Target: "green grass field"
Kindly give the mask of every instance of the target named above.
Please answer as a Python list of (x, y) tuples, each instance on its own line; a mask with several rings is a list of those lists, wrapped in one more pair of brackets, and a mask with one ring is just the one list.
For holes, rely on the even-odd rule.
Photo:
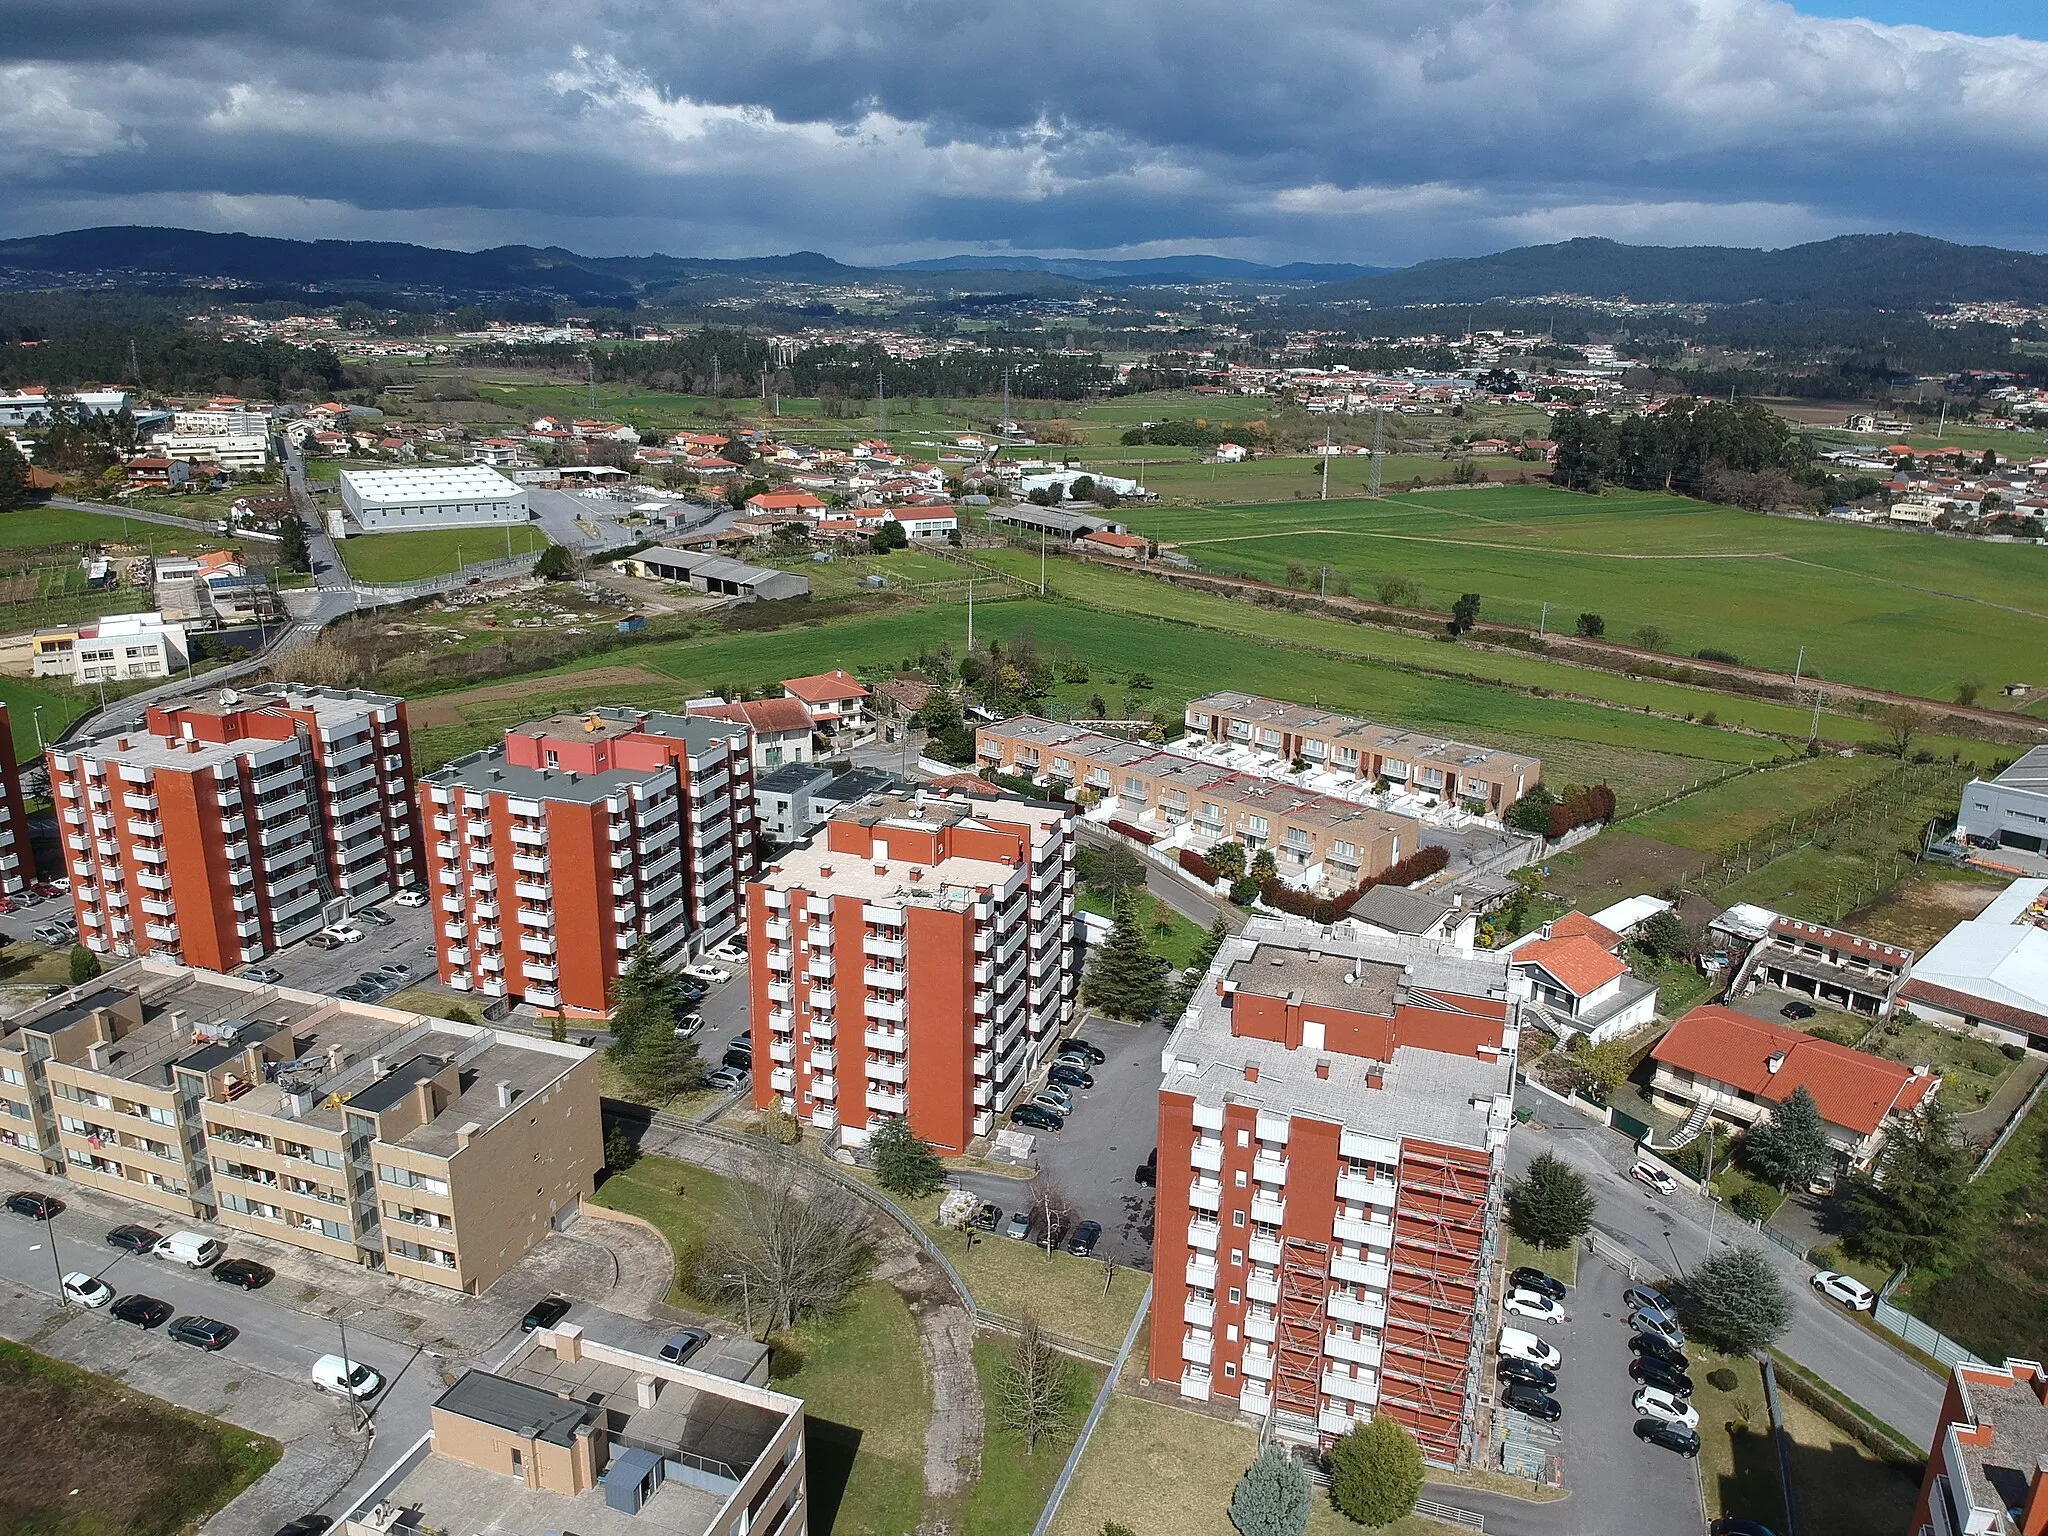
[(72, 688), (55, 679), (38, 681), (12, 677), (0, 679), (0, 702), (5, 702), (17, 762), (26, 764), (39, 758), (36, 710), (40, 708), (40, 729), (43, 741), (54, 740), (71, 721), (97, 705), (97, 693)]
[(1806, 760), (1731, 780), (1627, 823), (1626, 831), (1702, 852), (1719, 853), (1742, 842), (1781, 819), (1829, 801), (1888, 772), (1895, 764), (1871, 755), (1845, 758), (1831, 756)]
[[(1002, 1425), (1000, 1411), (1000, 1374), (1010, 1354), (1005, 1340), (984, 1334), (974, 1345), (974, 1363), (981, 1387), (986, 1428), (979, 1475), (966, 1501), (958, 1529), (966, 1536), (1029, 1536), (1062, 1466), (1072, 1437), (1041, 1441), (1028, 1452), (1021, 1434)], [(1067, 1359), (1068, 1387), (1066, 1406), (1069, 1422), (1078, 1431), (1104, 1375), (1102, 1369)]]
[(125, 536), (140, 538), (146, 535), (175, 538), (180, 530), (138, 520), (125, 520), (116, 514), (102, 514), (69, 508), (46, 506), (29, 506), (0, 516), (0, 550), (16, 550), (119, 541)]
[[(465, 564), (505, 558), (508, 550), (507, 529), (475, 528), (367, 535), (340, 540), (337, 547), (350, 573), (362, 581), (398, 584), (452, 572)], [(509, 527), (509, 550), (514, 555), (543, 551), (550, 542), (542, 529), (531, 525)]]
[(1280, 581), (1290, 561), (1343, 573), (1361, 596), (1387, 576), (1419, 582), (1428, 605), (1446, 609), (1460, 591), (1480, 592), (1483, 618), (1536, 625), (1548, 602), (1550, 628), (1568, 630), (1582, 611), (1601, 614), (1609, 638), (1628, 640), (1641, 625), (1661, 628), (1674, 654), (1716, 647), (1757, 665), (1791, 671), (1803, 643), (1807, 675), (1945, 698), (1966, 678), (1989, 684), (2048, 679), (1987, 674), (1999, 659), (2048, 656), (2048, 605), (2040, 597), (2048, 570), (2048, 550), (1933, 538), (1801, 519), (1767, 518), (1662, 495), (1620, 492), (1592, 499), (1540, 485), (1469, 491), (1426, 491), (1377, 503), (1357, 500), (1239, 508), (1132, 508), (1126, 518), (1141, 533), (1173, 544), (1205, 568)]

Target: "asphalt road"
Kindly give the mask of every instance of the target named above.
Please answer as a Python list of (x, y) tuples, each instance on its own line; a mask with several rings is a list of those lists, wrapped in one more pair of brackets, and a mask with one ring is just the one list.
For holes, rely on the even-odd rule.
[(1530, 1124), (1518, 1128), (1510, 1143), (1510, 1168), (1519, 1175), (1537, 1154), (1548, 1149), (1586, 1173), (1596, 1198), (1595, 1228), (1635, 1253), (1651, 1270), (1680, 1278), (1709, 1253), (1713, 1242), (1738, 1241), (1761, 1252), (1779, 1268), (1793, 1297), (1793, 1323), (1777, 1344), (1784, 1353), (1923, 1447), (1931, 1444), (1947, 1384), (1819, 1296), (1810, 1286), (1811, 1267), (1719, 1213), (1710, 1235), (1707, 1204), (1687, 1193), (1660, 1197), (1626, 1176), (1634, 1146), (1624, 1137), (1525, 1087), (1516, 1102), (1534, 1113)]

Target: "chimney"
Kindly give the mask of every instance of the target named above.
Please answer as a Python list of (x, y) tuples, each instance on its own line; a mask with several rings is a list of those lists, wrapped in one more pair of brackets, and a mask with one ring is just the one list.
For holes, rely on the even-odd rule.
[(338, 1044), (331, 1044), (327, 1049), (325, 1054), (327, 1074), (337, 1073), (345, 1063), (345, 1054), (342, 1047)]
[(924, 869), (913, 867), (909, 874), (910, 881), (914, 884), (921, 882), (924, 875)]
[(385, 1059), (380, 1055), (373, 1055), (370, 1062), (370, 1071), (373, 1078), (381, 1077), (386, 1070)]
[(581, 1343), (583, 1330), (579, 1324), (565, 1322), (557, 1325), (553, 1331), (555, 1352), (559, 1362), (566, 1364), (578, 1363), (582, 1355)]
[(821, 878), (830, 879), (833, 874), (833, 866), (829, 863), (820, 865), (820, 872)]
[(1366, 1083), (1369, 1089), (1377, 1090), (1383, 1087), (1383, 1068), (1382, 1064), (1375, 1062), (1368, 1067)]
[(496, 1083), (497, 1101), (500, 1109), (510, 1109), (514, 1102), (514, 1089), (510, 1080), (500, 1080)]
[(169, 1021), (172, 1037), (179, 1042), (189, 1041), (192, 1037), (192, 1030), (184, 1010), (175, 1009), (170, 1012)]
[(1552, 929), (1553, 925), (1550, 921), (1546, 921), (1540, 926), (1539, 937), (1543, 940), (1549, 940), (1552, 935)]
[(105, 1070), (109, 1053), (107, 1042), (93, 1041), (87, 1047), (87, 1062), (90, 1069), (97, 1072)]
[(642, 1409), (647, 1409), (655, 1406), (659, 1393), (659, 1380), (651, 1374), (641, 1374), (634, 1379), (636, 1405)]
[(1246, 1063), (1244, 1070), (1245, 1081), (1256, 1084), (1259, 1080), (1259, 1069), (1255, 1063)]
[(1319, 1059), (1315, 1064), (1315, 1075), (1317, 1079), (1327, 1081), (1330, 1076), (1330, 1062), (1326, 1059)]
[(1786, 1052), (1781, 1050), (1773, 1053), (1767, 1061), (1767, 1069), (1770, 1074), (1775, 1075), (1780, 1071), (1787, 1058)]
[(481, 1131), (482, 1127), (474, 1122), (467, 1122), (457, 1128), (456, 1134), (458, 1150), (462, 1150), (468, 1146), (473, 1137)]

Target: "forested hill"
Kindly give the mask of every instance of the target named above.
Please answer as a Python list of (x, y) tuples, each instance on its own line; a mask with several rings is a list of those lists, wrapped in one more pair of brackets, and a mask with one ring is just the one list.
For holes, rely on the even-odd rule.
[(1429, 261), (1397, 271), (1318, 287), (1309, 296), (1324, 299), (1366, 299), (1379, 306), (1476, 302), (1564, 294), (1654, 302), (1728, 304), (1755, 302), (1801, 304), (1840, 309), (1925, 308), (1953, 302), (1999, 300), (2048, 301), (2048, 257), (1981, 246), (1964, 246), (1916, 234), (1852, 235), (1778, 250), (1719, 247), (1636, 247), (1597, 237), (1522, 248), (1480, 257)]

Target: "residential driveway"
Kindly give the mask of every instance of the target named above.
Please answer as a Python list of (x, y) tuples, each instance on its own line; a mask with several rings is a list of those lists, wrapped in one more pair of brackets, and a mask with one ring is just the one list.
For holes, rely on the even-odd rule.
[(1585, 1173), (1596, 1200), (1594, 1228), (1634, 1254), (1646, 1273), (1679, 1277), (1705, 1257), (1713, 1243), (1738, 1242), (1763, 1254), (1778, 1268), (1793, 1299), (1793, 1323), (1777, 1344), (1789, 1357), (1824, 1378), (1859, 1405), (1923, 1446), (1931, 1444), (1947, 1383), (1820, 1298), (1809, 1283), (1813, 1268), (1687, 1192), (1661, 1198), (1626, 1176), (1634, 1145), (1625, 1137), (1524, 1086), (1516, 1104), (1533, 1112), (1531, 1123), (1517, 1127), (1510, 1144), (1510, 1173), (1520, 1175), (1539, 1152), (1550, 1151)]
[[(1161, 1051), (1168, 1033), (1158, 1025), (1136, 1026), (1086, 1015), (1080, 1035), (1106, 1052), (1109, 1060), (1092, 1072), (1097, 1087), (1075, 1094), (1075, 1109), (1058, 1135), (1038, 1134), (1035, 1142), (1042, 1176), (1054, 1177), (1076, 1207), (1080, 1219), (1098, 1220), (1104, 1229), (1095, 1255), (1123, 1267), (1151, 1269), (1154, 1191), (1137, 1184), (1134, 1174), (1155, 1147)], [(948, 1182), (970, 1188), (1009, 1212), (1027, 1208), (1030, 1183), (996, 1174), (953, 1174)]]

